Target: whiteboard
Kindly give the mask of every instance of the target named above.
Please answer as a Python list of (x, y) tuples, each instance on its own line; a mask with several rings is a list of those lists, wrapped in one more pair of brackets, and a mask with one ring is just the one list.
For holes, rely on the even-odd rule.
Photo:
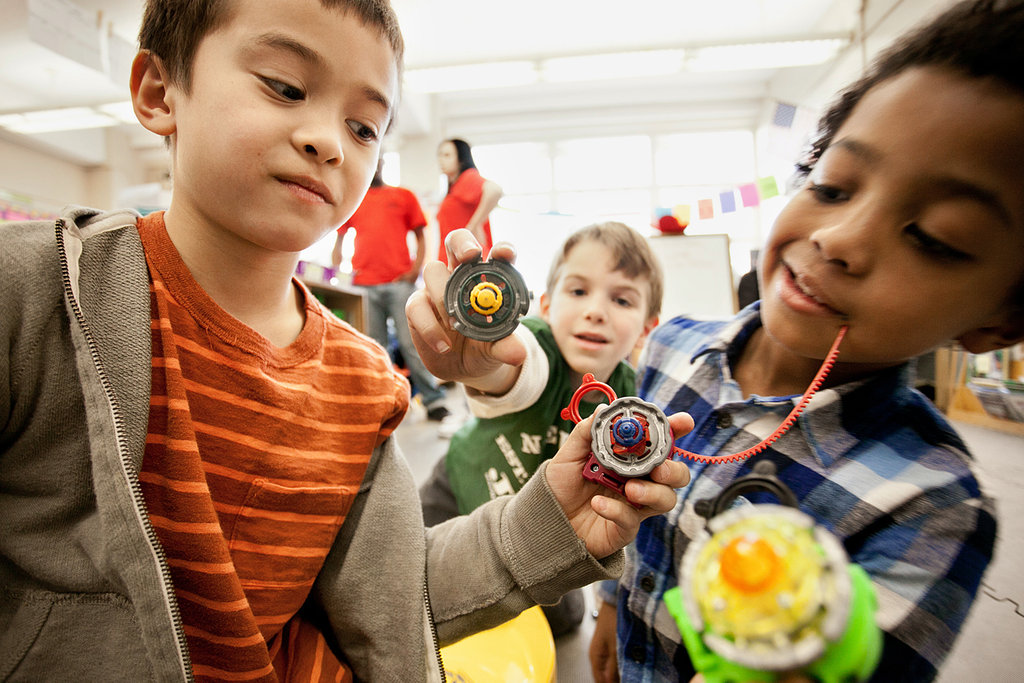
[(701, 318), (729, 318), (737, 311), (737, 301), (730, 260), (729, 237), (724, 234), (702, 235), (657, 235), (648, 237), (649, 242), (663, 269), (665, 288), (660, 320), (664, 322), (678, 315), (685, 315)]

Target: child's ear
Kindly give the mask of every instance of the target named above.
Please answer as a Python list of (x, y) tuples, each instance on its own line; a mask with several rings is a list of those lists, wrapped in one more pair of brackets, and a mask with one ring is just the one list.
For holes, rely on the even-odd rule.
[(983, 353), (1011, 346), (1024, 340), (1024, 310), (1017, 309), (1006, 314), (1006, 320), (991, 326), (977, 328), (966, 333), (957, 338), (964, 349), (971, 353)]
[(659, 323), (659, 317), (656, 315), (651, 317), (646, 321), (642, 332), (636, 342), (634, 349), (635, 352), (639, 352), (643, 347), (649, 334)]
[(539, 315), (543, 321), (550, 323), (549, 314), (551, 299), (547, 293), (543, 293), (540, 297), (539, 304)]
[(175, 133), (175, 125), (173, 109), (168, 97), (168, 84), (162, 64), (157, 56), (146, 50), (140, 50), (132, 63), (130, 85), (133, 107), (138, 119), (143, 126), (152, 132), (166, 137)]

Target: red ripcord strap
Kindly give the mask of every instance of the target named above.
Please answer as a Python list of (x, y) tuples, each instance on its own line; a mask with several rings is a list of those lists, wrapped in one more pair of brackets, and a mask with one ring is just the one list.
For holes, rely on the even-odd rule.
[(787, 432), (824, 382), (835, 363), (839, 354), (839, 347), (849, 327), (844, 325), (840, 328), (829, 352), (816, 375), (798, 403), (775, 431), (755, 446), (734, 454), (715, 456), (706, 456), (675, 447), (672, 452), (695, 461), (709, 464), (741, 461), (764, 451)]
[(563, 419), (570, 420), (575, 424), (581, 422), (583, 418), (579, 412), (579, 403), (583, 396), (592, 391), (598, 391), (604, 394), (610, 403), (616, 400), (617, 396), (612, 388), (604, 383), (597, 381), (592, 373), (587, 373), (583, 376), (581, 386), (575, 391), (569, 406), (563, 409), (560, 414)]

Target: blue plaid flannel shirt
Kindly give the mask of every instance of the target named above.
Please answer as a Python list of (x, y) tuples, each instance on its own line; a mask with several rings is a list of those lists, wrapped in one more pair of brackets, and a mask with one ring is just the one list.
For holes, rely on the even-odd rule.
[[(765, 452), (745, 462), (705, 465), (689, 462), (692, 483), (679, 491), (677, 505), (670, 513), (645, 520), (629, 553), (626, 571), (619, 583), (605, 582), (600, 597), (618, 606), (618, 659), (623, 683), (687, 680), (694, 674), (678, 631), (661, 597), (677, 583), (676, 567), (690, 539), (703, 528), (704, 520), (694, 512), (694, 501), (713, 497), (736, 478), (751, 472), (753, 462), (766, 457), (776, 465), (778, 475), (796, 494), (801, 509), (838, 537), (849, 555), (871, 575), (879, 600), (877, 622), (885, 633), (882, 660), (872, 681), (931, 680), (961, 628), (992, 555), (996, 532), (993, 501), (983, 494), (971, 469), (971, 458), (958, 435), (928, 400), (909, 387), (910, 367), (902, 366), (818, 393), (790, 431)], [(730, 321), (707, 322), (678, 317), (657, 329), (649, 339), (638, 373), (638, 395), (670, 413), (686, 411), (696, 420), (693, 431), (677, 440), (677, 446), (709, 456), (742, 451), (771, 434), (800, 397), (744, 397), (730, 373), (730, 358), (737, 356), (760, 323), (758, 304), (752, 304)], [(769, 494), (747, 494), (748, 502), (778, 502)]]

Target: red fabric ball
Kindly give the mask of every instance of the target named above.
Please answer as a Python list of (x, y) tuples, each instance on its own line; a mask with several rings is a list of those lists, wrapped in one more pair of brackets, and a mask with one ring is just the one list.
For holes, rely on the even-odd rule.
[(671, 215), (664, 215), (658, 221), (657, 226), (660, 231), (667, 234), (682, 234), (688, 225), (689, 224), (681, 224), (675, 216)]

